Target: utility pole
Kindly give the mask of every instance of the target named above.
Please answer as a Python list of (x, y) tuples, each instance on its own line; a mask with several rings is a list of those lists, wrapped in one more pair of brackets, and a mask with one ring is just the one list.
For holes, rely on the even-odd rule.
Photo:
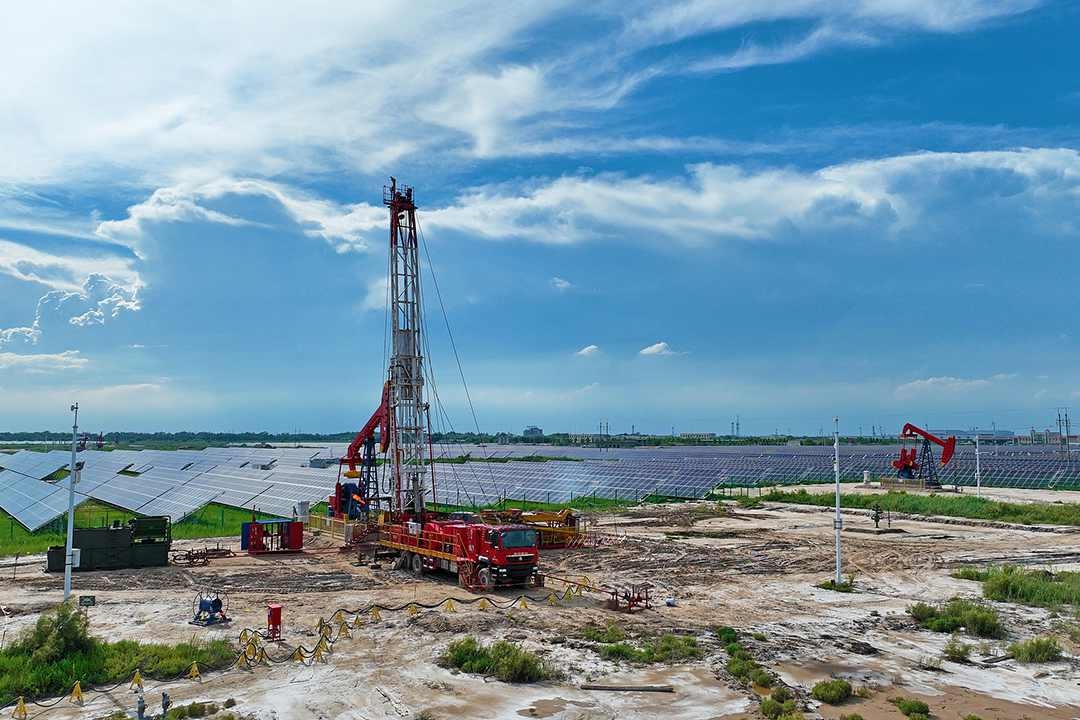
[(842, 582), (841, 573), (841, 538), (842, 520), (840, 504), (841, 500), (840, 475), (839, 436), (838, 426), (839, 418), (835, 416), (834, 421), (834, 466), (835, 488), (835, 516), (834, 520), (835, 538), (835, 586), (839, 586)]
[(981, 476), (980, 453), (980, 442), (978, 430), (976, 428), (975, 441), (975, 455), (976, 463), (975, 474), (977, 486), (977, 496), (981, 498)]
[(78, 409), (78, 403), (73, 403), (70, 408), (74, 415), (71, 448), (71, 457), (69, 475), (69, 484), (66, 547), (64, 585), (64, 602), (68, 600), (71, 594), (72, 582), (73, 552), (74, 508), (74, 490), (78, 477), (77, 461)]
[(1070, 444), (1071, 432), (1069, 414), (1068, 415), (1069, 408), (1065, 407), (1064, 412), (1065, 436), (1065, 448), (1067, 461), (1071, 461), (1071, 449)]
[(735, 426), (735, 434), (736, 438), (740, 437), (740, 419), (739, 415), (736, 415)]

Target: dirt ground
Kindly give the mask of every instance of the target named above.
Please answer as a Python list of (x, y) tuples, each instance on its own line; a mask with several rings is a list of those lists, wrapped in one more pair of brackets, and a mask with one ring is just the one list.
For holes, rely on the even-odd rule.
[[(389, 612), (337, 642), (326, 661), (305, 666), (294, 662), (205, 675), (201, 682), (147, 683), (147, 702), (154, 707), (165, 688), (176, 702), (235, 699), (237, 717), (269, 719), (496, 718), (759, 718), (757, 694), (726, 674), (724, 651), (709, 627), (727, 625), (738, 628), (756, 659), (794, 689), (807, 705), (806, 717), (836, 718), (856, 711), (867, 720), (903, 718), (888, 699), (899, 695), (924, 699), (936, 718), (959, 720), (971, 712), (985, 720), (1080, 718), (1080, 649), (1067, 645), (1067, 660), (1041, 665), (981, 661), (1004, 654), (1004, 642), (978, 645), (968, 665), (939, 660), (947, 636), (919, 630), (903, 611), (911, 602), (979, 595), (979, 584), (951, 578), (950, 570), (960, 565), (1011, 562), (1062, 569), (1080, 569), (1080, 528), (1011, 528), (893, 519), (894, 533), (875, 535), (866, 513), (845, 511), (844, 570), (855, 575), (858, 593), (836, 593), (814, 587), (834, 571), (832, 516), (817, 509), (779, 505), (751, 511), (704, 502), (643, 507), (593, 519), (607, 540), (598, 547), (544, 552), (543, 563), (548, 574), (616, 587), (651, 582), (655, 608), (631, 616), (605, 609), (600, 594), (563, 599), (564, 585), (553, 579), (526, 608), (499, 610), (459, 604), (456, 611)], [(337, 610), (472, 597), (447, 575), (416, 578), (396, 570), (368, 568), (324, 539), (315, 539), (304, 554), (257, 558), (240, 555), (199, 567), (76, 574), (75, 593), (96, 595), (97, 605), (89, 610), (92, 631), (103, 638), (174, 642), (197, 637), (234, 639), (242, 628), (264, 628), (267, 602), (283, 603), (286, 642), (267, 648), (272, 657), (285, 657), (296, 645), (315, 646), (315, 624)], [(450, 640), (466, 635), (516, 641), (565, 673), (564, 680), (514, 686), (441, 668), (435, 662)], [(632, 667), (601, 660), (594, 644), (580, 637), (584, 626), (623, 623), (632, 637), (667, 632), (695, 635), (706, 657), (687, 664)], [(61, 597), (62, 577), (43, 573), (44, 558), (22, 559), (18, 568), (0, 559), (2, 631), (7, 641)], [(134, 696), (122, 688), (112, 693), (87, 693), (87, 708), (61, 703), (41, 718), (95, 718), (134, 708)], [(228, 628), (200, 628), (189, 624), (193, 597), (204, 588), (227, 593), (233, 622)], [(1047, 611), (998, 603), (1012, 639), (1056, 631), (1060, 620)], [(840, 707), (821, 706), (806, 695), (815, 681), (840, 676), (871, 692)], [(583, 683), (672, 685), (674, 693), (609, 692), (580, 689)], [(208, 541), (180, 541), (174, 547), (202, 547)], [(560, 594), (557, 605), (543, 601), (548, 589)]]

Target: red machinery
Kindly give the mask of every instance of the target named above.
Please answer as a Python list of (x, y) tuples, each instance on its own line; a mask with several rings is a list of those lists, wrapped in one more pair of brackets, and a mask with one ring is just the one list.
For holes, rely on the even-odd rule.
[[(387, 452), (389, 440), (388, 422), (389, 418), (389, 395), (390, 385), (388, 381), (384, 385), (380, 404), (366, 424), (356, 435), (348, 447), (345, 456), (339, 460), (339, 477), (333, 494), (328, 499), (329, 512), (332, 517), (351, 520), (367, 517), (372, 510), (378, 507), (380, 499), (377, 465), (375, 455), (375, 430), (379, 430), (381, 453)], [(340, 471), (343, 466), (349, 467), (345, 472)]]
[(241, 549), (247, 551), (249, 555), (273, 553), (299, 552), (303, 550), (303, 538), (304, 522), (296, 520), (286, 520), (273, 519), (269, 520), (255, 520), (242, 524), (241, 537)]
[(282, 640), (282, 604), (272, 603), (267, 605), (267, 627), (265, 639), (274, 642), (278, 642)]
[(940, 487), (932, 447), (932, 443), (942, 448), (940, 464), (943, 467), (949, 463), (955, 453), (956, 438), (952, 436), (944, 440), (910, 423), (906, 423), (900, 434), (901, 440), (922, 439), (921, 453), (917, 456), (917, 451), (915, 447), (908, 448), (902, 447), (898, 458), (891, 464), (897, 470), (897, 478), (923, 480), (928, 487)]
[(441, 518), (427, 512), (423, 523), (408, 521), (383, 526), (379, 544), (401, 551), (400, 566), (418, 573), (428, 570), (444, 570), (456, 574), (462, 587), (488, 589), (498, 586), (541, 586), (545, 583), (539, 569), (538, 532), (527, 525), (491, 525), (477, 521), (468, 513)]

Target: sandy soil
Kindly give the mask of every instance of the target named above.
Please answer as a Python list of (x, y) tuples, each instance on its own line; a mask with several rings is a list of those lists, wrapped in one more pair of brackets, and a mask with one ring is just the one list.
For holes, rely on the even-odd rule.
[[(596, 527), (619, 539), (596, 548), (545, 552), (543, 565), (552, 576), (581, 577), (612, 586), (652, 582), (656, 608), (630, 616), (606, 610), (598, 594), (508, 611), (459, 606), (457, 612), (388, 613), (337, 643), (327, 662), (306, 666), (294, 663), (206, 675), (202, 682), (147, 683), (148, 702), (153, 706), (165, 686), (176, 701), (236, 699), (238, 717), (265, 718), (413, 718), (425, 712), (435, 718), (758, 718), (757, 695), (725, 673), (725, 654), (709, 627), (727, 624), (746, 632), (746, 643), (761, 663), (778, 674), (807, 704), (807, 717), (835, 718), (854, 711), (866, 718), (903, 720), (887, 699), (899, 695), (925, 699), (937, 718), (1080, 718), (1080, 662), (1074, 654), (1062, 662), (1025, 666), (1009, 661), (983, 666), (982, 659), (1003, 653), (1001, 642), (977, 648), (969, 665), (937, 661), (947, 637), (919, 630), (903, 611), (910, 602), (979, 594), (978, 584), (949, 577), (951, 567), (1008, 561), (1059, 569), (1080, 567), (1080, 532), (1074, 529), (1043, 531), (894, 519), (895, 534), (858, 533), (873, 526), (863, 513), (845, 513), (844, 568), (856, 574), (857, 594), (833, 593), (813, 586), (833, 572), (832, 518), (826, 513), (778, 505), (754, 511), (721, 509), (714, 502), (640, 507), (625, 514), (598, 517)], [(283, 658), (295, 645), (315, 645), (314, 625), (337, 609), (469, 597), (449, 576), (414, 578), (400, 572), (361, 566), (354, 557), (319, 539), (303, 555), (215, 560), (207, 567), (77, 574), (76, 593), (96, 595), (98, 605), (89, 611), (94, 633), (110, 639), (177, 641), (193, 636), (234, 638), (243, 627), (264, 627), (266, 602), (284, 603), (286, 642), (268, 651)], [(535, 651), (566, 674), (565, 680), (518, 687), (442, 669), (434, 662), (449, 642), (468, 633), (489, 640), (507, 638)], [(579, 636), (586, 624), (622, 622), (632, 636), (672, 631), (696, 636), (707, 654), (691, 664), (632, 668), (601, 660), (594, 645)], [(15, 568), (0, 560), (0, 603), (7, 611), (4, 631), (9, 639), (61, 596), (62, 578), (42, 573), (43, 558)], [(234, 621), (229, 628), (205, 629), (189, 625), (192, 599), (202, 588), (227, 592)], [(1042, 610), (997, 604), (1013, 638), (1055, 631), (1060, 620)], [(42, 718), (91, 718), (134, 707), (134, 696), (118, 690), (110, 695), (88, 693), (89, 708), (80, 710), (63, 703)], [(812, 683), (833, 676), (870, 689), (870, 696), (832, 709), (807, 698)], [(673, 685), (673, 694), (580, 690), (586, 682)], [(198, 547), (207, 541), (181, 541), (176, 547)], [(765, 641), (749, 638), (750, 631), (765, 633)]]

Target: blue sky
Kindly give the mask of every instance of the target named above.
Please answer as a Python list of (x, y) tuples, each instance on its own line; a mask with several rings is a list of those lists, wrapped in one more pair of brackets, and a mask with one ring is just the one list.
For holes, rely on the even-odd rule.
[[(117, 2), (85, 8), (36, 3), (12, 9), (0, 31), (0, 139), (0, 430), (63, 428), (73, 399), (93, 429), (339, 431), (359, 427), (377, 402), (382, 376), (387, 222), (380, 191), (389, 174), (415, 185), (423, 229), (481, 429), (589, 430), (606, 418), (614, 431), (726, 430), (737, 413), (744, 433), (815, 432), (837, 414), (848, 432), (918, 420), (936, 427), (1046, 427), (1058, 406), (1080, 405), (1076, 296), (1080, 219), (1080, 6), (1034, 0), (688, 0), (665, 3), (438, 3), (400, 19), (386, 3), (312, 3), (302, 9), (253, 3), (162, 5)], [(432, 361), (449, 428), (474, 428), (429, 275), (426, 279)]]

